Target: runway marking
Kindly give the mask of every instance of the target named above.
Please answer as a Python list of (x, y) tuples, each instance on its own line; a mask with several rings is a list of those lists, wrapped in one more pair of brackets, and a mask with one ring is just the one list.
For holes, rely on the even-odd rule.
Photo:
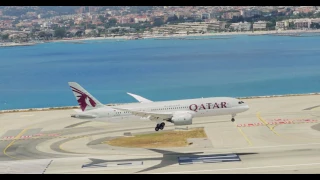
[(264, 124), (262, 123), (249, 123), (245, 124), (237, 124), (237, 127), (253, 127), (260, 126), (264, 126)]
[(53, 161), (52, 159), (47, 165), (43, 171), (42, 174), (44, 174), (49, 167)]
[[(249, 145), (250, 146), (252, 146), (252, 143), (246, 135), (239, 126), (238, 128), (237, 126), (237, 128), (241, 134), (245, 139)], [(234, 124), (236, 125), (235, 121)]]
[(2, 138), (5, 139), (9, 140), (14, 139), (15, 136), (7, 136)]
[(205, 170), (187, 171), (171, 172), (159, 173), (148, 173), (151, 174), (173, 174), (188, 173), (205, 172), (209, 172), (226, 171), (243, 170), (257, 169), (274, 168), (294, 167), (301, 166), (309, 166), (320, 165), (320, 163), (311, 163), (307, 164), (296, 164), (282, 165), (266, 166), (262, 166), (258, 167), (256, 166), (241, 168), (237, 168), (221, 169), (215, 169)]
[(279, 134), (273, 130), (275, 126), (271, 127), (270, 127), (264, 119), (260, 116), (260, 112), (256, 112), (258, 113), (256, 114), (259, 120), (266, 126), (275, 134), (278, 136), (279, 136)]
[(21, 158), (17, 158), (10, 155), (6, 153), (7, 149), (13, 145), (15, 141), (21, 137), (28, 129), (29, 128), (26, 128), (24, 129), (16, 136), (15, 137), (11, 143), (6, 146), (6, 147), (3, 151), (4, 154), (9, 157), (14, 159), (18, 159), (18, 160)]
[(21, 139), (31, 138), (33, 136), (27, 135), (25, 136), (21, 136)]
[[(16, 141), (23, 140), (29, 140), (44, 139), (51, 139), (60, 138), (64, 139), (71, 138), (80, 138), (89, 137), (92, 135), (86, 135), (82, 136), (58, 136), (42, 137), (32, 137), (26, 138), (28, 137), (22, 137), (18, 139), (16, 139)], [(14, 137), (13, 138), (3, 139), (0, 140), (1, 141), (8, 141), (13, 139)]]
[(18, 135), (23, 129), (14, 129), (12, 130), (7, 130), (3, 135), (2, 133), (1, 139), (5, 137), (9, 137), (14, 136), (14, 137)]
[[(57, 134), (47, 134), (37, 133), (39, 134), (28, 135), (24, 135), (19, 138), (16, 138), (16, 140), (23, 140), (27, 138), (30, 139), (36, 139), (40, 137), (46, 136), (51, 137), (56, 137), (61, 135)], [(0, 141), (13, 139), (16, 136), (6, 136), (1, 139), (0, 140)], [(52, 138), (47, 138), (50, 139)]]

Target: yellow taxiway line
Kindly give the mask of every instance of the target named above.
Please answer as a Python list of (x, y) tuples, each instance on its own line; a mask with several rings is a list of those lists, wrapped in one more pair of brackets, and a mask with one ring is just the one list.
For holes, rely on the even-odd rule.
[(16, 136), (15, 137), (11, 143), (7, 145), (5, 149), (3, 150), (3, 154), (4, 154), (9, 157), (15, 159), (19, 159), (21, 158), (17, 158), (12, 156), (8, 154), (6, 153), (8, 152), (6, 152), (8, 148), (12, 146), (15, 142), (16, 140), (20, 139), (23, 134), (29, 129), (27, 128), (24, 129)]
[(242, 130), (239, 126), (238, 128), (237, 125), (234, 121), (234, 123), (236, 126), (241, 135), (243, 136), (249, 145), (250, 146), (254, 145), (253, 144), (247, 136)]
[(258, 119), (266, 126), (275, 134), (278, 136), (280, 136), (275, 130), (274, 132), (274, 127), (276, 126), (271, 127), (260, 115), (260, 112), (256, 112), (258, 113), (256, 114)]

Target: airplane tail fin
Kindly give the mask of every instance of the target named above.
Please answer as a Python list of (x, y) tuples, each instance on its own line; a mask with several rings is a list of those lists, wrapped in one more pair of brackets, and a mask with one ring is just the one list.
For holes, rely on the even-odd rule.
[(104, 105), (95, 98), (88, 92), (82, 87), (77, 83), (75, 82), (68, 82), (69, 85), (80, 106), (81, 110), (84, 111), (91, 110), (97, 108), (103, 107), (106, 105)]

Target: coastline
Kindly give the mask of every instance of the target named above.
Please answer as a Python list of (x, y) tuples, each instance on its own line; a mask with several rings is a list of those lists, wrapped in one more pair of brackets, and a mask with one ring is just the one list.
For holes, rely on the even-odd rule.
[(8, 47), (23, 46), (30, 46), (38, 44), (39, 43), (34, 42), (20, 43), (11, 42), (9, 43), (0, 43), (0, 47)]
[[(60, 107), (52, 107), (38, 108), (20, 109), (2, 110), (0, 110), (0, 114), (7, 113), (27, 112), (41, 111), (60, 110), (76, 109), (81, 108), (78, 106), (64, 106)], [(316, 92), (314, 93), (296, 94), (275, 95), (259, 96), (253, 96), (241, 97), (237, 97), (235, 98), (242, 99), (251, 99), (270, 98), (282, 98), (286, 97), (303, 96), (309, 96), (320, 95), (320, 92)], [(130, 104), (128, 103), (121, 103), (117, 104), (106, 104), (104, 105), (111, 106), (112, 106), (124, 104)]]
[[(221, 36), (242, 35), (264, 35), (283, 34), (287, 34), (308, 33), (320, 33), (320, 29), (316, 29), (318, 30), (284, 30), (280, 31), (276, 30), (268, 31), (257, 31), (251, 32), (253, 31), (235, 32), (219, 32), (215, 33), (193, 34), (184, 34), (164, 35), (166, 36), (160, 35), (150, 35), (144, 36), (143, 37), (138, 39), (149, 39), (166, 38), (187, 37), (191, 37), (212, 36)], [(3, 47), (7, 47), (26, 46), (30, 46), (38, 44), (46, 43), (59, 42), (79, 42), (93, 40), (133, 40), (128, 38), (133, 37), (131, 36), (116, 36), (114, 37), (97, 37), (79, 38), (63, 39), (57, 40), (53, 40), (41, 42), (16, 43), (0, 43), (0, 48)]]
[[(316, 30), (287, 30), (279, 31), (275, 30), (271, 31), (257, 31), (251, 32), (253, 31), (235, 32), (226, 32), (214, 33), (194, 34), (187, 35), (185, 34), (178, 34), (162, 36), (163, 35), (153, 35), (143, 36), (142, 39), (165, 38), (178, 37), (187, 37), (206, 36), (219, 36), (238, 35), (255, 35), (276, 34), (280, 34), (309, 33), (320, 33), (320, 29)], [(127, 38), (131, 37), (132, 36), (118, 36), (114, 37), (92, 37), (88, 38), (70, 39), (66, 39), (50, 41), (51, 42), (63, 42), (70, 41), (70, 42), (74, 41), (78, 41), (97, 40), (121, 40), (125, 39), (126, 40), (131, 40)]]

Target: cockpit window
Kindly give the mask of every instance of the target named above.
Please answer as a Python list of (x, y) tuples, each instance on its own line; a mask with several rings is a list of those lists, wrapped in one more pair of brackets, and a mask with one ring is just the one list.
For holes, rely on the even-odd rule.
[(238, 104), (243, 104), (244, 102), (243, 101), (239, 101)]

